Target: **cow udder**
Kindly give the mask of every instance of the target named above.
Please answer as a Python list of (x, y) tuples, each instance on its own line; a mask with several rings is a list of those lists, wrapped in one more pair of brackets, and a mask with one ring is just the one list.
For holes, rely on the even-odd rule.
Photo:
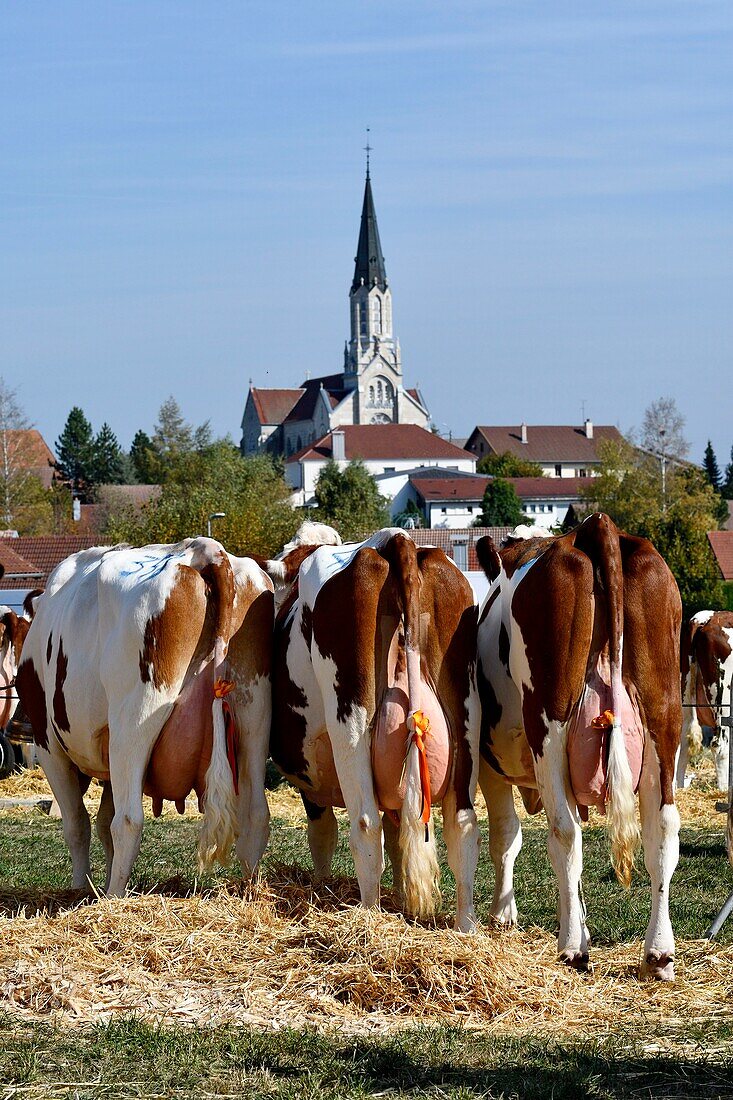
[(155, 816), (160, 813), (163, 799), (181, 804), (192, 790), (196, 791), (200, 802), (205, 789), (205, 778), (211, 757), (213, 733), (212, 704), (213, 700), (213, 665), (209, 664), (185, 685), (153, 748), (145, 780), (144, 793), (152, 797)]

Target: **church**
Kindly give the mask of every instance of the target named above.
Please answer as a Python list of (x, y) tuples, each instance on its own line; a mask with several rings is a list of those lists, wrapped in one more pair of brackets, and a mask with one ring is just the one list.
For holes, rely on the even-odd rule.
[(354, 275), (350, 290), (350, 339), (344, 347), (343, 372), (305, 379), (298, 388), (286, 389), (250, 387), (242, 422), (241, 453), (248, 455), (266, 450), (289, 458), (333, 430), (352, 425), (402, 424), (428, 428), (432, 418), (417, 388), (404, 388), (399, 340), (394, 337), (392, 299), (381, 247), (368, 160)]

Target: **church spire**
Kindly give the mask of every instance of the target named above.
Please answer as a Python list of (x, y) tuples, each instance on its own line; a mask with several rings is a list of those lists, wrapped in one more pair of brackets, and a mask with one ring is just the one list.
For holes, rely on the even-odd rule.
[(372, 192), (369, 168), (369, 156), (370, 148), (367, 143), (367, 170), (359, 236), (355, 264), (355, 270), (351, 290), (355, 292), (362, 284), (369, 288), (376, 284), (381, 290), (385, 290), (387, 286), (386, 270), (382, 252)]

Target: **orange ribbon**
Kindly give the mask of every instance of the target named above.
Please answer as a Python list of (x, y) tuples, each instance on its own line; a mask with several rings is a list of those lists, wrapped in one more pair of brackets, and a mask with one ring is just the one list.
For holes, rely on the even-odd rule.
[(219, 678), (215, 681), (213, 690), (215, 698), (223, 698), (236, 688), (235, 682)]
[(412, 716), (414, 726), (413, 739), (419, 749), (419, 765), (422, 794), (422, 821), (427, 826), (430, 820), (431, 808), (431, 797), (430, 778), (424, 739), (430, 730), (430, 719), (421, 711), (415, 711)]
[(605, 710), (604, 712), (592, 720), (591, 725), (592, 728), (601, 730), (611, 728), (614, 723), (614, 716), (613, 712), (609, 710)]

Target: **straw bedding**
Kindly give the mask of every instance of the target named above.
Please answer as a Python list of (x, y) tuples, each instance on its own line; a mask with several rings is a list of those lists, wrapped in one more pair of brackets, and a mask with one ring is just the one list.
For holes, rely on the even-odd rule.
[(694, 942), (679, 944), (678, 981), (671, 987), (636, 981), (640, 945), (595, 949), (595, 974), (582, 976), (556, 964), (554, 938), (538, 928), (506, 933), (483, 929), (471, 937), (443, 927), (422, 927), (388, 911), (392, 898), (384, 897), (384, 910), (367, 912), (354, 905), (355, 887), (345, 879), (314, 890), (304, 873), (283, 869), (248, 887), (186, 897), (172, 897), (162, 893), (111, 900), (0, 920), (0, 997), (5, 1008), (29, 1019), (52, 1018), (66, 1026), (104, 1021), (121, 1012), (133, 1012), (143, 1018), (190, 1024), (255, 1023), (267, 1026), (340, 1026), (356, 1031), (399, 1026), (415, 1019), (521, 1031), (603, 1032), (633, 1017), (670, 1028), (694, 1018), (730, 1017), (733, 1007), (733, 948)]
[[(518, 1032), (599, 1033), (636, 1019), (663, 1028), (667, 1036), (694, 1018), (732, 1017), (733, 1011), (733, 948), (700, 941), (678, 943), (677, 981), (672, 987), (636, 981), (641, 944), (593, 948), (594, 975), (582, 976), (557, 964), (555, 937), (537, 927), (508, 933), (483, 928), (473, 937), (455, 933), (441, 920), (435, 928), (409, 922), (396, 912), (391, 892), (383, 893), (382, 910), (366, 912), (357, 906), (358, 892), (353, 880), (337, 880), (315, 888), (305, 871), (280, 867), (247, 888), (237, 885), (204, 894), (181, 896), (180, 884), (171, 880), (149, 895), (115, 899), (83, 899), (69, 890), (50, 896), (39, 910), (17, 898), (17, 912), (0, 918), (0, 1006), (27, 1019), (53, 1019), (65, 1025), (81, 1025), (132, 1012), (144, 1018), (197, 1025), (232, 1023), (277, 1027), (311, 1025), (359, 1032), (402, 1026), (415, 1020), (449, 1022)], [(713, 807), (720, 796), (703, 786), (680, 793), (682, 822), (706, 827), (722, 820)], [(299, 797), (285, 786), (269, 793), (274, 816), (303, 823)], [(26, 773), (0, 789), (6, 798), (47, 791), (38, 773)]]

